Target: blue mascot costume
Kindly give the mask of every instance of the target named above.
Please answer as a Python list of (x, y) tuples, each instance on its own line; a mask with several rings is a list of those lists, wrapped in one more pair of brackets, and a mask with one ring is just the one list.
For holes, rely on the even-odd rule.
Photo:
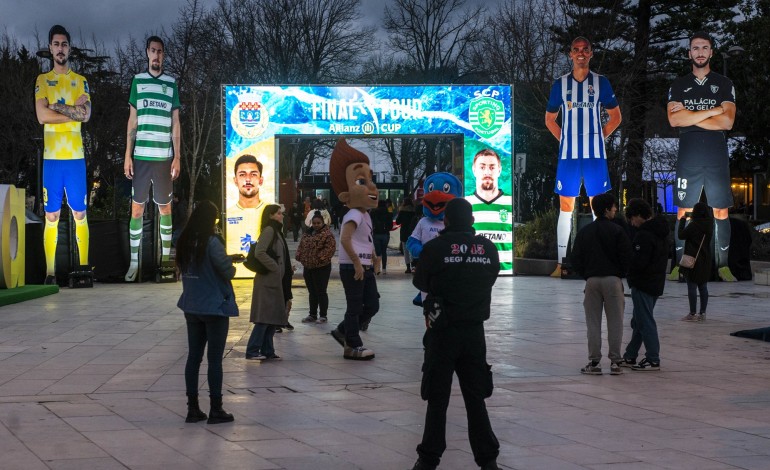
[[(443, 221), (446, 204), (455, 197), (463, 197), (463, 186), (459, 179), (450, 173), (438, 172), (426, 177), (423, 187), (424, 193), (422, 204), (424, 217), (420, 219), (411, 235), (406, 242), (406, 246), (415, 260), (418, 259), (425, 243), (437, 237), (440, 231), (444, 229)], [(415, 305), (421, 306), (424, 296), (421, 292), (412, 300)]]

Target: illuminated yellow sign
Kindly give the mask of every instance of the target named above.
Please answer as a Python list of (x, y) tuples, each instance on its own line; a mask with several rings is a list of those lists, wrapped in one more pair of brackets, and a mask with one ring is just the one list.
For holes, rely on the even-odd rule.
[(17, 188), (11, 185), (0, 185), (0, 288), (8, 289), (25, 285), (25, 190)]

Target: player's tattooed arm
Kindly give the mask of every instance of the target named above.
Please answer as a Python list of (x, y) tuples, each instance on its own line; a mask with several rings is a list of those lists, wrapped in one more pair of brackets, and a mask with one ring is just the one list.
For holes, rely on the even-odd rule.
[(50, 109), (68, 117), (73, 121), (81, 122), (85, 122), (90, 114), (86, 104), (78, 105), (68, 105), (60, 103), (53, 103), (48, 105)]

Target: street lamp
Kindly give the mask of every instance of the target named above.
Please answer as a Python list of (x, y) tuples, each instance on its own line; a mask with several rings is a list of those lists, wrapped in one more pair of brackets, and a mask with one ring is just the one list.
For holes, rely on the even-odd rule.
[(737, 45), (733, 45), (725, 52), (721, 52), (723, 59), (723, 75), (727, 77), (727, 62), (730, 57), (736, 57), (744, 53), (745, 49)]

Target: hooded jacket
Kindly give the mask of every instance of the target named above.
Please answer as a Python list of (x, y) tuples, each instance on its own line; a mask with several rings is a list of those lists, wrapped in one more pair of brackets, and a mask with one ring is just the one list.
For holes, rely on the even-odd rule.
[(614, 276), (622, 278), (626, 276), (631, 258), (630, 240), (623, 228), (618, 224), (605, 217), (601, 216), (594, 221), (584, 227), (577, 233), (570, 259), (576, 272), (584, 278)]
[(668, 258), (670, 249), (668, 241), (669, 228), (668, 223), (663, 217), (654, 217), (644, 222), (637, 230), (632, 242), (632, 256), (627, 278), (629, 287), (638, 289), (654, 297), (659, 297), (664, 291)]

